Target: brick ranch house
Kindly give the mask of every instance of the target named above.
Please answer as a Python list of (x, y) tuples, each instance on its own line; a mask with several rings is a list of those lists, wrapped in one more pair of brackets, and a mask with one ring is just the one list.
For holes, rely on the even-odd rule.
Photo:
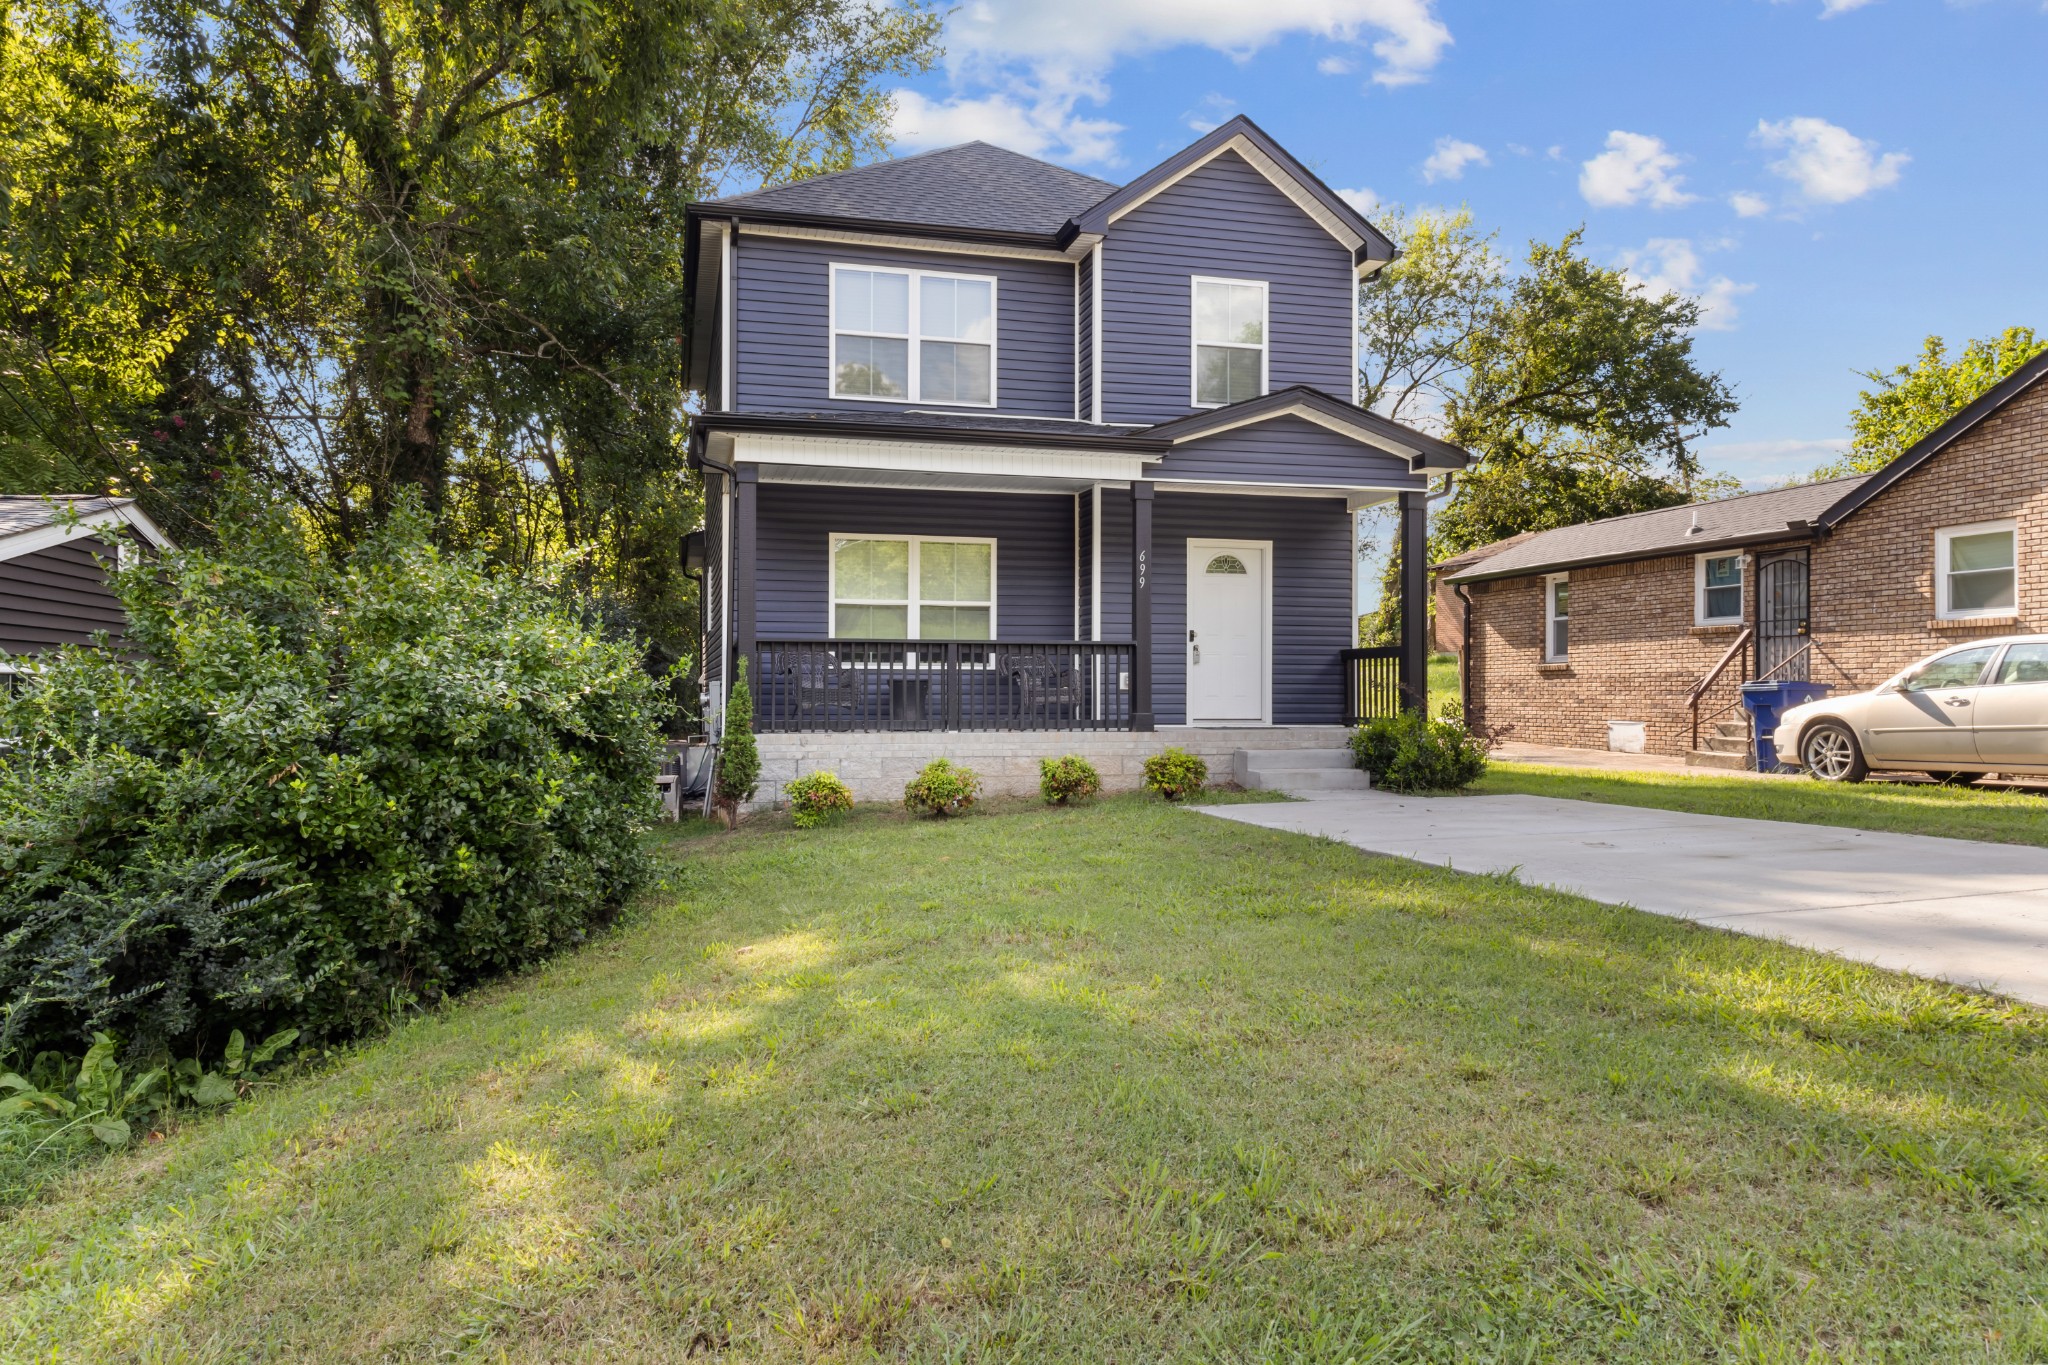
[(2036, 357), (1878, 472), (1593, 522), (1498, 542), (1438, 566), (1439, 608), (1458, 614), (1446, 636), (1459, 640), (1468, 713), (1478, 725), (1511, 725), (1519, 742), (1598, 748), (1623, 743), (1639, 723), (1646, 751), (1715, 766), (1745, 766), (1749, 735), (1738, 686), (1750, 680), (1804, 679), (1850, 692), (1875, 686), (1917, 658), (1966, 639), (2048, 630), (2048, 354)]

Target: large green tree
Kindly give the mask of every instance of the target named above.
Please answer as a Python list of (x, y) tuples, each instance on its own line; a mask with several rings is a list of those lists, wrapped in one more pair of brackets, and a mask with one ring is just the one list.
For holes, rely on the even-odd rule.
[(1953, 359), (1943, 338), (1931, 335), (1924, 340), (1920, 356), (1910, 365), (1860, 372), (1870, 385), (1862, 391), (1851, 417), (1852, 443), (1842, 459), (1816, 472), (1816, 478), (1871, 472), (1883, 466), (2029, 360), (2048, 349), (2048, 337), (2039, 337), (2028, 327), (2011, 327), (1995, 337), (1970, 340)]
[[(1470, 470), (1447, 476), (1434, 492), (1430, 545), (1433, 559), (1518, 533), (1681, 503), (1730, 486), (1704, 471), (1694, 446), (1703, 435), (1729, 421), (1737, 403), (1724, 379), (1698, 365), (1691, 341), (1701, 315), (1698, 301), (1675, 294), (1651, 295), (1618, 270), (1585, 257), (1577, 231), (1555, 244), (1532, 243), (1519, 269), (1511, 269), (1466, 212), (1411, 218), (1395, 210), (1385, 220), (1404, 243), (1404, 254), (1360, 289), (1362, 398), (1386, 415), (1432, 425), (1476, 457)], [(1368, 638), (1392, 638), (1398, 631), (1398, 552), (1388, 562), (1382, 606), (1362, 627)]]

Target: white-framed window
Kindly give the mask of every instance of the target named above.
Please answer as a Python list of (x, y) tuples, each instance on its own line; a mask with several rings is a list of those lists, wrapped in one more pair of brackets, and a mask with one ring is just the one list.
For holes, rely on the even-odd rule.
[(1935, 591), (1938, 618), (1953, 620), (2010, 616), (2017, 613), (2016, 522), (2005, 520), (1939, 529), (1936, 533)]
[(881, 267), (834, 264), (830, 271), (831, 397), (842, 399), (995, 407), (997, 281), (994, 277)]
[(1267, 329), (1268, 291), (1267, 282), (1196, 276), (1192, 278), (1192, 402), (1199, 407), (1223, 406), (1263, 395), (1267, 390)]
[(1547, 576), (1544, 581), (1545, 630), (1544, 635), (1544, 662), (1561, 663), (1569, 660), (1569, 619), (1570, 615), (1569, 580), (1567, 575), (1559, 574)]
[(1703, 554), (1696, 556), (1696, 589), (1695, 600), (1696, 624), (1703, 626), (1738, 624), (1742, 619), (1744, 556), (1739, 552), (1725, 555)]
[(843, 639), (993, 640), (996, 628), (996, 540), (964, 537), (834, 534), (830, 538), (831, 637)]

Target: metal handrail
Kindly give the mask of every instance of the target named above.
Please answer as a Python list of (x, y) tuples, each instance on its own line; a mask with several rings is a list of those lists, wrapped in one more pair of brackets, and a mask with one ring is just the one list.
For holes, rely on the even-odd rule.
[(1727, 651), (1716, 664), (1691, 690), (1688, 697), (1688, 704), (1691, 714), (1692, 749), (1699, 749), (1700, 705), (1706, 694), (1730, 664), (1743, 653), (1754, 634), (1752, 627), (1745, 625)]
[(1809, 640), (1770, 669), (1759, 675), (1755, 681), (1762, 682), (1771, 680), (1772, 676), (1808, 654), (1814, 647), (1813, 642)]

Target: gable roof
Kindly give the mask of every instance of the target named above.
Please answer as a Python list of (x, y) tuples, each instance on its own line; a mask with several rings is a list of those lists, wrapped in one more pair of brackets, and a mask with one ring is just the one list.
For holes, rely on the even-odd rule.
[(1054, 236), (1072, 219), (1117, 189), (1114, 184), (1044, 161), (977, 141), (709, 201), (703, 208), (806, 218), (856, 219), (876, 224)]
[(89, 536), (100, 528), (132, 527), (144, 540), (159, 549), (173, 548), (171, 542), (132, 499), (92, 495), (0, 495), (0, 561), (21, 557), (77, 537)]
[(1466, 469), (1470, 462), (1470, 455), (1462, 448), (1343, 401), (1310, 386), (1295, 385), (1228, 406), (1201, 411), (1148, 428), (1144, 434), (1180, 442), (1201, 438), (1240, 426), (1269, 421), (1286, 416), (1300, 417), (1406, 458), (1414, 471)]
[(1453, 583), (1529, 575), (1613, 562), (1699, 552), (1811, 536), (1817, 517), (1873, 476), (1861, 475), (1625, 515), (1541, 532), (1445, 577)]
[(2048, 351), (2044, 351), (2020, 367), (1876, 472), (1815, 519), (1820, 525), (1830, 529), (1989, 418), (2033, 385), (2048, 377)]
[(1072, 228), (1080, 234), (1106, 234), (1115, 220), (1219, 155), (1233, 151), (1248, 161), (1326, 230), (1353, 251), (1355, 265), (1383, 264), (1396, 254), (1395, 244), (1247, 117), (1238, 114), (1076, 216)]

